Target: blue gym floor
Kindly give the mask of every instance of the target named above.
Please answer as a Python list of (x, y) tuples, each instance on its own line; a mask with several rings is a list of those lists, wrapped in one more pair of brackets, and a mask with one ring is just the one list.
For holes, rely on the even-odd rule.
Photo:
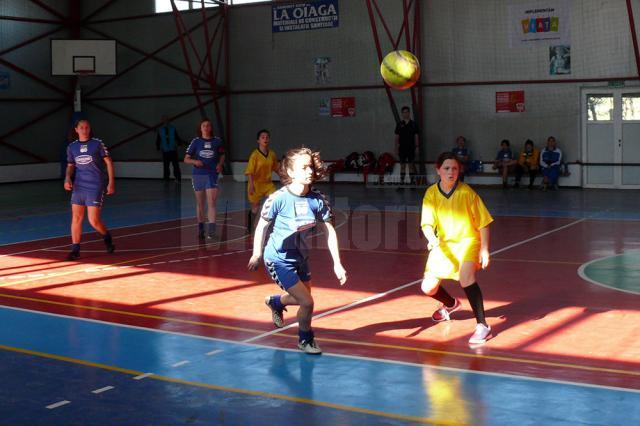
[[(93, 425), (395, 425), (426, 424), (461, 425), (640, 425), (640, 389), (634, 384), (626, 387), (523, 375), (516, 371), (501, 373), (426, 363), (388, 359), (326, 350), (321, 356), (308, 356), (286, 345), (274, 345), (259, 339), (272, 331), (249, 338), (208, 337), (163, 323), (135, 326), (112, 321), (107, 310), (89, 317), (39, 308), (39, 302), (21, 295), (18, 283), (15, 292), (0, 301), (0, 370), (4, 384), (0, 389), (0, 419), (2, 424)], [(37, 246), (66, 248), (66, 243), (54, 238), (69, 235), (68, 196), (57, 181), (0, 185), (0, 198), (9, 201), (0, 206), (0, 273), (11, 274), (7, 259), (21, 252), (18, 243), (31, 242)], [(587, 219), (621, 222), (640, 220), (639, 192), (567, 189), (551, 192), (479, 188), (480, 193), (494, 216)], [(106, 202), (103, 218), (111, 229), (175, 220), (192, 221), (195, 207), (189, 181), (179, 184), (148, 180), (118, 180), (117, 194)], [(340, 209), (418, 210), (423, 191), (367, 188), (362, 185), (321, 185)], [(229, 181), (223, 184), (217, 215), (245, 210), (244, 185)], [(229, 309), (242, 309), (238, 298), (229, 299)], [(640, 302), (637, 287), (625, 295)], [(482, 349), (468, 353), (482, 359)], [(63, 253), (52, 251), (50, 263)], [(593, 351), (607, 342), (593, 342)], [(389, 321), (385, 318), (372, 319), (374, 323)], [(640, 372), (640, 358), (634, 368)]]

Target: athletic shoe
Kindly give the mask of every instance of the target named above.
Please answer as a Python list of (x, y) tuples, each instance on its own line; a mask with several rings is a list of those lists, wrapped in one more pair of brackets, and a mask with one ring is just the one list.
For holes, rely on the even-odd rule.
[(455, 298), (455, 304), (451, 307), (447, 307), (442, 304), (440, 306), (432, 315), (432, 321), (437, 322), (447, 321), (451, 319), (450, 314), (457, 311), (461, 308), (461, 304), (459, 300)]
[(78, 259), (80, 255), (80, 253), (75, 251), (71, 251), (67, 256), (67, 260), (73, 261), (74, 260)]
[(216, 234), (208, 234), (206, 238), (210, 241), (213, 242), (219, 242), (220, 240), (219, 236)]
[(469, 344), (476, 345), (480, 344), (484, 344), (491, 336), (491, 328), (481, 323), (477, 324), (474, 332), (469, 339)]
[(110, 253), (114, 253), (115, 249), (115, 245), (111, 244), (108, 244), (106, 247), (107, 253), (112, 254)]
[(199, 231), (198, 234), (198, 238), (199, 240), (203, 240), (205, 239), (205, 235), (204, 231)]
[(315, 339), (312, 339), (308, 341), (300, 341), (298, 344), (298, 348), (302, 351), (308, 354), (317, 355), (322, 353), (322, 351), (315, 341)]
[(284, 326), (283, 311), (286, 311), (286, 307), (279, 310), (274, 307), (272, 301), (272, 297), (268, 295), (265, 299), (265, 304), (271, 309), (272, 313), (272, 319), (274, 324), (277, 328), (281, 328)]

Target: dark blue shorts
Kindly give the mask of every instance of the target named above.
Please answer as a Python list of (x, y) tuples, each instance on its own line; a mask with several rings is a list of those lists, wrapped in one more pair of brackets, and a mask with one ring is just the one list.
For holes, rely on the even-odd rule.
[(71, 197), (71, 204), (72, 204), (90, 207), (96, 207), (101, 208), (103, 204), (105, 193), (106, 195), (106, 190), (102, 189), (91, 190), (85, 189), (73, 189)]
[(292, 262), (287, 262), (280, 260), (273, 261), (269, 259), (265, 259), (265, 264), (267, 271), (275, 283), (279, 285), (282, 289), (286, 291), (300, 281), (307, 282), (311, 281), (311, 275), (309, 270), (308, 263), (306, 260)]
[(218, 174), (212, 175), (206, 174), (208, 175), (192, 175), (192, 184), (195, 191), (202, 191), (208, 189), (214, 189), (218, 188)]

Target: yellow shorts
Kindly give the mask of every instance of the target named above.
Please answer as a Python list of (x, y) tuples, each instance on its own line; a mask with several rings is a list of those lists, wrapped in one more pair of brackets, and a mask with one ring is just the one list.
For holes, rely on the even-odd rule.
[(475, 239), (468, 239), (457, 242), (441, 242), (439, 246), (435, 248), (430, 252), (425, 268), (425, 272), (439, 279), (449, 279), (459, 281), (459, 276), (461, 265), (465, 262), (469, 261), (476, 264), (476, 268), (480, 267), (479, 257), (480, 249), (480, 242)]
[(248, 199), (251, 204), (255, 204), (259, 203), (262, 199), (267, 197), (271, 194), (276, 191), (276, 187), (272, 182), (264, 183), (254, 183), (255, 190), (252, 195), (249, 194), (248, 189), (249, 187), (247, 186)]

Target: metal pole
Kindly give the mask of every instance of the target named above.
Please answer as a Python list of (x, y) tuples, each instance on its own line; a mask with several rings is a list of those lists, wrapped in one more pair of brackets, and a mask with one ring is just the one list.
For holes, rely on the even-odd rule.
[[(381, 47), (378, 35), (376, 23), (371, 4), (371, 0), (365, 0), (367, 5), (368, 13), (372, 30), (377, 53), (378, 57), (378, 62), (381, 63), (383, 59)], [(389, 86), (385, 84), (384, 86), (392, 111), (396, 123), (400, 121), (400, 117), (398, 112), (397, 107)]]
[(629, 23), (632, 39), (634, 50), (636, 66), (639, 77), (640, 75), (640, 56), (637, 37), (636, 33), (635, 24), (632, 6), (631, 4), (631, 0), (626, 0)]

